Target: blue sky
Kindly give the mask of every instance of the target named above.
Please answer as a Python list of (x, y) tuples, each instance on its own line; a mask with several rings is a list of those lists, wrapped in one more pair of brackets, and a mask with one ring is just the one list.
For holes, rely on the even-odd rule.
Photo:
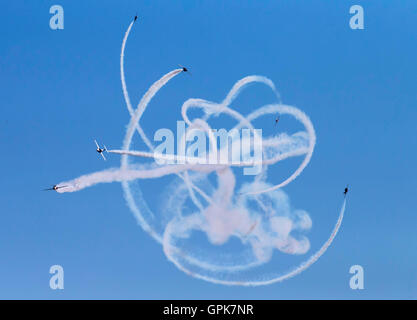
[[(417, 299), (417, 218), (416, 214), (417, 176), (415, 161), (417, 154), (416, 124), (417, 108), (416, 15), (417, 5), (415, 1), (160, 1), (18, 1), (3, 2), (0, 24), (3, 36), (0, 45), (0, 75), (2, 115), (0, 122), (1, 171), (0, 250), (0, 298), (49, 299)], [(319, 248), (329, 235), (337, 217), (345, 184), (351, 187), (344, 222), (333, 244), (321, 259), (305, 272), (285, 282), (256, 288), (228, 287), (216, 285), (189, 277), (167, 260), (160, 246), (139, 227), (124, 200), (120, 183), (102, 184), (70, 195), (39, 191), (55, 183), (120, 164), (118, 156), (113, 155), (104, 163), (94, 151), (93, 137), (113, 147), (120, 147), (129, 118), (123, 99), (119, 74), (120, 47), (125, 30), (136, 12), (141, 18), (130, 35), (125, 60), (127, 85), (134, 105), (151, 83), (180, 64), (191, 67), (193, 77), (179, 76), (155, 98), (143, 127), (148, 132), (175, 125), (180, 118), (179, 107), (190, 97), (221, 101), (238, 79), (251, 74), (265, 75), (276, 83), (284, 102), (298, 107), (309, 115), (316, 129), (317, 145), (311, 162), (302, 175), (285, 189), (293, 205), (308, 211), (314, 223), (308, 236), (312, 247), (300, 261)], [(243, 109), (249, 112), (251, 105), (269, 103), (271, 97), (260, 88), (239, 99)], [(49, 289), (49, 267), (55, 264), (63, 265), (65, 273), (65, 290)], [(362, 265), (365, 272), (365, 290), (351, 290), (349, 286), (349, 267), (356, 264)], [(64, 7), (65, 29), (53, 31), (49, 27), (49, 7), (58, 3)], [(365, 11), (365, 30), (351, 30), (349, 8), (355, 4), (361, 4)], [(162, 185), (155, 180), (146, 187), (148, 203), (157, 202)]]

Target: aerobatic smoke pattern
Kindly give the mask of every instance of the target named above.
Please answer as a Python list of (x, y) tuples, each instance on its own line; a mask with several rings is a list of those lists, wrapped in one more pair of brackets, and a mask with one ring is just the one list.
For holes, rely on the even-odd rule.
[[(212, 118), (225, 115), (237, 121), (234, 130), (249, 129), (255, 138), (262, 138), (262, 160), (213, 164), (209, 163), (201, 164), (192, 157), (155, 153), (155, 147), (140, 125), (141, 118), (152, 99), (165, 85), (184, 70), (179, 68), (169, 72), (151, 86), (141, 99), (136, 109), (132, 108), (125, 80), (124, 63), (124, 52), (133, 23), (129, 25), (123, 40), (120, 61), (121, 80), (124, 97), (130, 118), (121, 150), (108, 150), (108, 152), (121, 155), (121, 166), (81, 176), (73, 180), (59, 183), (68, 187), (56, 190), (61, 193), (78, 191), (99, 183), (121, 182), (127, 203), (142, 228), (161, 244), (168, 259), (181, 270), (194, 277), (219, 284), (249, 286), (266, 285), (293, 277), (305, 270), (320, 258), (331, 244), (341, 226), (346, 204), (344, 200), (336, 225), (330, 236), (320, 249), (297, 267), (285, 273), (267, 268), (277, 254), (304, 255), (310, 248), (310, 243), (305, 234), (312, 226), (312, 220), (306, 211), (293, 208), (286, 193), (281, 189), (297, 178), (307, 166), (313, 153), (316, 141), (315, 130), (308, 116), (296, 107), (282, 104), (274, 84), (270, 79), (260, 76), (249, 76), (237, 81), (222, 102), (217, 103), (201, 99), (187, 99), (180, 110), (188, 131), (198, 129), (205, 133), (209, 139), (208, 157), (221, 153), (209, 123)], [(278, 100), (276, 104), (265, 105), (245, 116), (230, 107), (233, 101), (251, 83), (260, 83), (270, 88)], [(264, 138), (259, 135), (251, 123), (256, 119), (277, 114), (290, 116), (302, 124), (305, 130), (291, 134), (283, 133)], [(167, 185), (164, 195), (165, 201), (157, 212), (152, 212), (143, 197), (137, 181), (172, 176), (172, 181)], [(268, 182), (267, 167), (289, 158), (305, 156), (298, 168), (283, 181), (273, 185)], [(261, 166), (261, 173), (254, 176), (251, 182), (238, 183), (238, 174), (254, 165)], [(129, 149), (136, 131), (149, 150), (139, 151)], [(190, 119), (188, 113), (191, 108), (200, 108), (204, 114), (201, 118)], [(129, 159), (148, 159), (146, 163), (129, 163)], [(156, 160), (171, 160), (173, 164), (164, 164)]]

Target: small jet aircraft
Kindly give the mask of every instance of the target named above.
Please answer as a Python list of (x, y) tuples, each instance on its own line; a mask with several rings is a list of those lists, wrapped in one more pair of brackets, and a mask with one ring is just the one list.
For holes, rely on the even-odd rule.
[(102, 156), (105, 161), (106, 159), (103, 153), (105, 150), (107, 153), (107, 149), (105, 145), (104, 144), (104, 148), (100, 148), (100, 147), (96, 140), (94, 140), (95, 143), (97, 147), (96, 151)]
[(276, 120), (275, 118), (275, 127), (277, 125), (280, 119), (280, 116), (277, 116)]
[(190, 73), (189, 70), (185, 67), (181, 65), (179, 65), (181, 68), (183, 72), (188, 72), (189, 75), (191, 75), (191, 71)]
[(134, 23), (136, 21), (138, 17), (137, 14), (136, 14), (134, 18)]
[(346, 196), (348, 192), (348, 185), (347, 185), (344, 190), (344, 195), (346, 198)]
[(68, 186), (60, 186), (54, 185), (50, 188), (42, 190), (45, 191), (53, 190), (56, 191), (59, 189), (67, 187)]

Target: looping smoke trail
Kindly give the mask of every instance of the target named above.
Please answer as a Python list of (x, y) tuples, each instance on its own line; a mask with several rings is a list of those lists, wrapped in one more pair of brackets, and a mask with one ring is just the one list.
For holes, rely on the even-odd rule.
[[(176, 69), (165, 75), (151, 86), (141, 99), (136, 109), (132, 107), (126, 85), (124, 69), (124, 53), (128, 37), (133, 25), (133, 21), (129, 26), (123, 39), (120, 60), (121, 83), (127, 108), (131, 116), (121, 150), (107, 150), (112, 153), (121, 155), (121, 166), (81, 176), (73, 180), (59, 183), (67, 187), (58, 189), (59, 193), (74, 192), (100, 183), (121, 182), (127, 202), (142, 228), (161, 244), (168, 259), (180, 269), (191, 276), (218, 284), (250, 286), (265, 285), (285, 280), (298, 274), (305, 270), (320, 258), (331, 244), (341, 225), (346, 205), (344, 201), (336, 224), (329, 238), (316, 253), (291, 271), (283, 274), (275, 272), (259, 272), (273, 257), (274, 252), (297, 255), (305, 254), (310, 249), (310, 242), (303, 233), (311, 228), (312, 222), (306, 211), (292, 208), (287, 195), (281, 188), (295, 180), (309, 163), (315, 147), (316, 137), (313, 125), (307, 115), (297, 108), (283, 104), (273, 82), (269, 78), (253, 75), (237, 81), (221, 103), (217, 103), (201, 99), (189, 99), (182, 104), (181, 113), (188, 130), (201, 129), (209, 139), (209, 151), (206, 157), (218, 152), (214, 135), (209, 122), (212, 117), (226, 115), (237, 121), (234, 129), (248, 128), (253, 135), (262, 139), (262, 160), (244, 161), (239, 163), (201, 164), (203, 158), (156, 153), (154, 146), (140, 126), (142, 116), (154, 96), (171, 80), (184, 70)], [(134, 193), (131, 184), (133, 180), (156, 179), (171, 175), (175, 179), (168, 185), (163, 219), (157, 218), (147, 205), (138, 187)], [(230, 107), (234, 100), (251, 83), (261, 83), (271, 88), (279, 103), (266, 105), (245, 116)], [(290, 134), (284, 133), (265, 138), (259, 137), (251, 121), (272, 114), (288, 115), (300, 122), (306, 130)], [(305, 156), (297, 169), (286, 180), (274, 185), (267, 183), (267, 167), (294, 156)], [(261, 165), (263, 171), (252, 180), (239, 186), (233, 168)], [(136, 130), (150, 151), (129, 150)], [(190, 119), (187, 112), (192, 108), (199, 108), (205, 113), (202, 118)], [(129, 156), (153, 160), (144, 164), (128, 164)], [(228, 245), (232, 239), (239, 241), (232, 251), (225, 252), (217, 250)], [(177, 164), (161, 165), (152, 161), (159, 160), (181, 161)], [(205, 233), (207, 241), (196, 242), (194, 237), (200, 233)], [(213, 176), (217, 179), (215, 184), (208, 178)]]

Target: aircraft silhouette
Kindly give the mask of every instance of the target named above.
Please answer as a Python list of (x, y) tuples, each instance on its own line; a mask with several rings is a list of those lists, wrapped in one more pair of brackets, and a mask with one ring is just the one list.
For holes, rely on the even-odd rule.
[(42, 190), (45, 191), (47, 191), (52, 190), (57, 191), (58, 189), (68, 187), (66, 186), (60, 186), (54, 185), (50, 188)]
[(348, 184), (345, 188), (343, 193), (345, 197), (346, 197), (346, 196), (348, 192)]

